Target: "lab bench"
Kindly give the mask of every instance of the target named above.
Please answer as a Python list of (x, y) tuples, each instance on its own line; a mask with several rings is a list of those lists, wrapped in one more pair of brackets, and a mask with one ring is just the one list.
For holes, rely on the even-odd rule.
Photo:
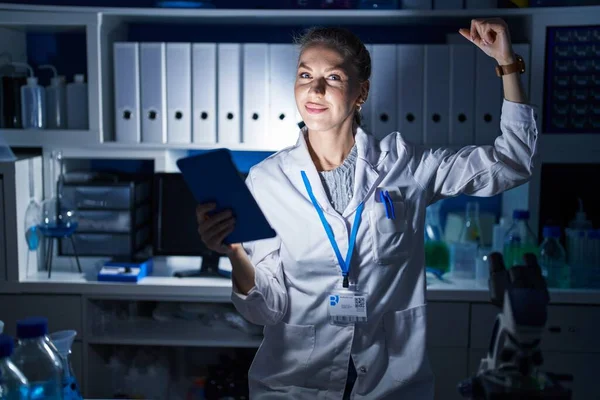
[[(0, 284), (0, 308), (8, 333), (12, 333), (16, 320), (27, 315), (40, 314), (49, 318), (50, 330), (75, 329), (78, 333), (73, 349), (73, 364), (87, 397), (106, 397), (111, 395), (96, 380), (111, 377), (106, 365), (109, 354), (117, 349), (139, 347), (160, 348), (179, 356), (173, 356), (170, 360), (178, 360), (182, 353), (225, 351), (232, 349), (257, 350), (262, 337), (259, 331), (252, 334), (226, 325), (215, 326), (184, 319), (172, 320), (157, 319), (152, 317), (152, 307), (177, 305), (219, 307), (228, 312), (235, 312), (230, 300), (231, 284), (228, 278), (171, 278), (172, 268), (158, 262), (156, 270), (157, 276), (146, 277), (137, 284), (109, 283), (86, 280), (85, 275), (61, 271), (54, 272), (51, 279), (41, 272), (22, 282), (4, 282)], [(456, 389), (457, 382), (476, 373), (480, 361), (487, 349), (494, 321), (499, 310), (489, 302), (488, 290), (474, 281), (458, 280), (451, 282), (437, 282), (429, 285), (427, 293), (428, 311), (427, 344), (431, 364), (436, 377), (436, 399), (459, 399)], [(574, 374), (574, 400), (599, 398), (592, 367), (600, 362), (600, 345), (595, 338), (600, 337), (600, 291), (584, 290), (550, 290), (551, 302), (548, 309), (548, 324), (542, 342), (545, 369), (554, 372)], [(106, 320), (105, 309), (118, 310)]]

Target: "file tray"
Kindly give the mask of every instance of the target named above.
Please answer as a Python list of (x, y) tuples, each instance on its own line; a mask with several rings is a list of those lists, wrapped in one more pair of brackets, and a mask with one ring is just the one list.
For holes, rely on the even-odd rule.
[(177, 165), (181, 172), (186, 183), (198, 204), (209, 203), (216, 203), (216, 209), (210, 213), (216, 213), (230, 209), (236, 221), (234, 231), (224, 239), (225, 244), (246, 242), (274, 237), (276, 233), (271, 227), (263, 213), (234, 164), (228, 149), (218, 149), (201, 154), (184, 158), (178, 160)]
[(142, 261), (127, 261), (113, 260), (106, 262), (99, 272), (98, 275), (98, 281), (111, 282), (126, 282), (137, 283), (143, 278), (152, 274), (153, 261), (151, 257)]

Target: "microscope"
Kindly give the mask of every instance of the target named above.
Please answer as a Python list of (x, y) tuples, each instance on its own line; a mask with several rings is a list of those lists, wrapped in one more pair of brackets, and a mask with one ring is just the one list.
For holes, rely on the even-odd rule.
[(462, 397), (473, 400), (536, 399), (571, 399), (572, 394), (571, 390), (563, 386), (563, 382), (572, 381), (573, 377), (569, 375), (542, 372), (540, 368), (543, 362), (540, 346), (547, 319), (547, 305), (549, 301), (549, 295), (544, 277), (534, 255), (529, 253), (525, 254), (523, 258), (524, 265), (514, 266), (507, 270), (501, 254), (494, 252), (489, 255), (488, 262), (490, 271), (489, 290), (492, 304), (498, 306), (501, 310), (496, 319), (486, 357), (481, 360), (477, 374), (459, 383), (458, 390)]

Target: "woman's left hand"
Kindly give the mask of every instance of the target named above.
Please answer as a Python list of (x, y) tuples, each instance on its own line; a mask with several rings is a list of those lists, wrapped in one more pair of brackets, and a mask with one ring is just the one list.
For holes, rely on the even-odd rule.
[(512, 64), (515, 60), (509, 33), (508, 27), (505, 21), (499, 18), (492, 18), (488, 19), (472, 19), (470, 29), (462, 28), (458, 31), (462, 36), (471, 41), (489, 56), (495, 59), (501, 65)]

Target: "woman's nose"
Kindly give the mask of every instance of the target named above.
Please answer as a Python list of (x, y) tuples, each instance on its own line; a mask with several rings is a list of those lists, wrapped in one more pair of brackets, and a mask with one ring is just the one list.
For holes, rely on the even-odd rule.
[(310, 91), (315, 94), (318, 95), (322, 96), (325, 92), (325, 84), (324, 79), (320, 78), (322, 79), (314, 79), (312, 83), (311, 84)]

